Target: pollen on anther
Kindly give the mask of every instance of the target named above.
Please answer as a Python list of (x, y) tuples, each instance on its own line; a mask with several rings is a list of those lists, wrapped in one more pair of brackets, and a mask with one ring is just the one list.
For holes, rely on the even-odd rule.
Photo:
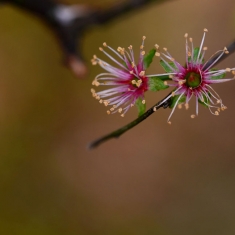
[(108, 109), (107, 112), (108, 115), (111, 113)]
[(215, 115), (218, 116), (219, 114), (219, 112), (217, 111), (215, 111)]
[(101, 47), (98, 48), (100, 49), (98, 50), (103, 51), (103, 48)]
[(156, 51), (155, 56), (159, 57), (161, 55), (159, 54), (161, 53), (157, 52)]
[(188, 110), (189, 108), (189, 104), (187, 103), (185, 103), (185, 109)]
[(209, 48), (206, 47), (204, 47), (203, 50), (205, 51)]
[(168, 86), (166, 85), (168, 85), (167, 81), (164, 81), (164, 85)]
[(156, 49), (159, 49), (159, 46), (160, 45), (156, 44), (154, 45)]
[(156, 106), (155, 108), (154, 106), (153, 111), (156, 112), (157, 110)]
[(142, 50), (141, 55), (145, 55), (145, 51), (143, 51)]
[(103, 44), (104, 47), (107, 47), (107, 43), (105, 41)]
[(141, 71), (139, 74), (139, 76), (144, 76), (145, 75), (145, 71)]
[(121, 117), (124, 117), (124, 114), (121, 114)]
[(175, 92), (172, 92), (172, 97), (176, 96), (175, 95)]
[(188, 37), (188, 33), (185, 33), (184, 37), (187, 38)]
[(118, 111), (120, 114), (122, 112), (122, 108), (119, 108)]
[(208, 28), (207, 30), (205, 27), (204, 32), (208, 32)]
[(164, 51), (167, 51), (167, 48), (163, 48)]
[(194, 40), (191, 38), (188, 40), (191, 42)]
[(131, 82), (133, 85), (137, 83), (135, 82), (137, 81), (133, 80)]
[(196, 117), (196, 115), (192, 114), (191, 117), (192, 119)]
[(182, 109), (182, 104), (179, 104), (178, 107), (180, 109)]
[(171, 125), (171, 122), (170, 121), (166, 122), (170, 125)]
[(146, 36), (143, 36), (142, 39), (145, 40), (146, 38)]
[(173, 78), (173, 75), (169, 75), (169, 78)]
[(145, 104), (147, 102), (144, 100), (142, 100), (142, 104)]

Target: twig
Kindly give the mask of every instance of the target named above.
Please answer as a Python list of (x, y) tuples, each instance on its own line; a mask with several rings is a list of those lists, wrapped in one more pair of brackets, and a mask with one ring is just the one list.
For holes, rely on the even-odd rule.
[[(121, 128), (117, 129), (117, 130), (98, 139), (92, 142), (88, 147), (91, 149), (98, 147), (101, 144), (112, 138), (117, 138), (132, 128), (137, 125), (148, 117), (152, 114), (158, 109), (162, 107), (165, 108), (169, 107), (171, 102), (171, 100), (170, 98), (172, 93), (170, 93), (164, 98), (155, 105), (148, 110), (142, 115), (133, 121), (126, 125)], [(219, 61), (218, 61), (214, 64), (217, 64), (227, 57), (227, 56), (233, 54), (231, 53), (235, 52), (235, 39), (227, 48), (229, 52), (229, 54), (224, 54)], [(205, 69), (211, 65), (218, 57), (218, 55), (212, 57), (207, 63), (205, 67)]]
[(64, 5), (60, 4), (55, 0), (0, 0), (0, 4), (2, 2), (9, 3), (28, 11), (39, 17), (50, 27), (55, 31), (64, 54), (64, 60), (66, 65), (79, 77), (85, 76), (87, 69), (83, 59), (81, 43), (84, 32), (94, 25), (107, 23), (121, 16), (134, 10), (147, 5), (152, 2), (159, 3), (167, 0), (128, 0), (120, 2), (117, 0), (117, 4), (110, 6), (106, 9), (95, 9), (89, 6), (81, 5)]

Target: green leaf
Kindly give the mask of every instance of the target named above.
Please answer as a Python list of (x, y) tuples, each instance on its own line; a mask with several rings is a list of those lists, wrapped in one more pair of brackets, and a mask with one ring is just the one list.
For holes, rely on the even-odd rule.
[[(193, 58), (193, 62), (196, 62), (197, 58), (198, 58), (199, 50), (201, 48), (197, 47), (195, 48), (194, 49)], [(191, 62), (191, 56), (189, 56), (188, 59), (189, 62)], [(199, 57), (201, 60), (202, 55), (201, 52)], [(204, 59), (201, 61), (204, 62)]]
[(155, 57), (156, 49), (151, 49), (148, 54), (145, 55), (143, 61), (144, 65), (144, 69), (147, 69), (149, 67), (153, 60), (154, 55)]
[[(178, 69), (177, 68), (174, 63), (175, 62), (168, 62), (168, 64), (162, 60), (160, 60), (160, 63), (163, 68), (165, 71), (165, 72), (169, 73), (173, 72), (172, 68), (174, 69)], [(170, 64), (171, 67), (169, 67)]]
[(135, 105), (137, 106), (138, 112), (138, 116), (140, 116), (145, 113), (146, 107), (146, 105), (145, 101), (140, 98), (139, 97), (136, 101)]
[(165, 85), (163, 80), (160, 79), (162, 78), (156, 77), (150, 77), (149, 80), (149, 90), (154, 91), (158, 91), (166, 89), (170, 86), (166, 85)]
[[(202, 102), (199, 98), (198, 101), (199, 103), (208, 108), (208, 104), (210, 103), (209, 99), (203, 94), (203, 96), (204, 102)], [(208, 95), (211, 96), (211, 95), (208, 91)]]
[(178, 99), (180, 95), (176, 95), (173, 97), (171, 97), (171, 105), (168, 107), (173, 108), (175, 106), (176, 102), (178, 103), (176, 104), (184, 103), (186, 100), (186, 96), (184, 95), (180, 98), (178, 102), (177, 101)]
[[(210, 78), (213, 79), (221, 79), (225, 77), (226, 76), (226, 72), (223, 73), (219, 75), (215, 76), (212, 75)], [(210, 71), (218, 71), (218, 69), (214, 68), (212, 69), (208, 70)]]

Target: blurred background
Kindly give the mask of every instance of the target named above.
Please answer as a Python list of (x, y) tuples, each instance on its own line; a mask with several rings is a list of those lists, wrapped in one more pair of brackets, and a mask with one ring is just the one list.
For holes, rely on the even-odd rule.
[[(94, 27), (85, 34), (83, 40), (83, 55), (88, 62), (89, 75), (83, 80), (75, 78), (69, 70), (62, 66), (60, 49), (53, 33), (38, 18), (9, 5), (3, 5), (0, 9), (0, 188), (0, 234), (7, 235), (59, 235), (145, 235), (149, 234), (174, 235), (235, 234), (235, 150), (234, 137), (235, 129), (234, 82), (212, 86), (220, 95), (228, 109), (218, 117), (211, 115), (208, 109), (200, 106), (198, 118), (192, 120), (189, 116), (195, 112), (193, 101), (189, 110), (176, 110), (171, 121), (172, 125), (166, 123), (170, 110), (160, 110), (136, 127), (126, 133), (117, 140), (111, 140), (91, 151), (86, 149), (89, 142), (122, 126), (136, 118), (138, 112), (132, 108), (123, 119), (118, 115), (107, 115), (105, 107), (92, 98), (90, 91), (92, 79), (103, 70), (90, 65), (90, 60), (94, 54), (106, 59), (98, 49), (104, 41), (115, 48), (119, 46), (126, 47), (132, 44), (137, 51), (143, 35), (147, 36), (146, 43), (146, 51), (152, 49), (155, 43), (167, 47), (174, 58), (183, 63), (185, 59), (185, 40), (183, 35), (187, 32), (194, 40), (194, 45), (200, 45), (204, 27), (209, 30), (205, 43), (208, 48), (207, 58), (216, 51), (227, 45), (234, 39), (235, 25), (235, 0), (170, 0), (158, 5), (153, 3), (147, 7), (124, 16), (106, 25)], [(147, 107), (150, 107), (167, 94), (169, 90), (156, 93), (147, 93)], [(235, 55), (231, 55), (219, 64), (217, 68), (235, 67)], [(148, 73), (162, 73), (156, 57)], [(98, 5), (102, 8), (114, 3), (114, 0), (101, 0)], [(64, 1), (68, 4), (85, 3), (79, 0)], [(86, 4), (97, 4), (96, 0), (86, 0)]]

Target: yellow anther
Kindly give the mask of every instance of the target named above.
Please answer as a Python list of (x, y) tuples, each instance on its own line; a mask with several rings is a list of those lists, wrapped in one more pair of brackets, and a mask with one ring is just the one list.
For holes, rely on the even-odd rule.
[(161, 53), (157, 52), (156, 51), (155, 56), (159, 57), (161, 55), (159, 54)]
[(169, 78), (173, 78), (173, 75), (169, 75)]
[(196, 117), (196, 115), (192, 114), (191, 117), (192, 119)]
[(104, 47), (107, 47), (107, 45), (105, 41), (103, 44)]
[(130, 72), (130, 74), (133, 74), (134, 73), (132, 69)]
[(153, 111), (156, 112), (157, 110), (156, 106), (155, 108), (154, 106)]
[(136, 84), (136, 80), (132, 80), (131, 82), (133, 85)]
[(185, 109), (188, 110), (189, 108), (189, 104), (187, 103), (185, 103)]
[(107, 112), (108, 115), (111, 113), (108, 109)]
[(182, 109), (182, 104), (179, 104), (178, 107), (180, 109)]
[(95, 93), (95, 91), (92, 87), (91, 89), (91, 92), (94, 93)]
[(168, 85), (167, 81), (164, 81), (164, 85), (168, 86), (166, 85)]
[(167, 48), (163, 48), (164, 51), (167, 51)]
[(215, 115), (218, 116), (219, 114), (219, 112), (217, 111), (215, 111)]
[(103, 100), (101, 99), (100, 98), (99, 103), (103, 103)]
[(188, 37), (188, 33), (185, 33), (184, 37), (187, 38)]
[(147, 102), (144, 100), (142, 100), (142, 104), (145, 104)]
[(203, 50), (205, 51), (209, 48), (206, 47), (204, 47)]
[(142, 39), (145, 40), (146, 38), (146, 36), (143, 36)]
[(124, 117), (124, 114), (121, 114), (121, 117)]
[(101, 47), (98, 48), (100, 49), (98, 50), (103, 51), (103, 48)]
[(175, 92), (172, 92), (172, 97), (176, 96), (175, 95)]
[(118, 111), (120, 114), (122, 112), (122, 108), (119, 108)]
[(129, 105), (132, 107), (135, 105), (133, 104)]
[(114, 108), (111, 108), (110, 111), (114, 111)]
[(189, 38), (189, 41), (192, 42), (194, 40), (191, 38)]
[(168, 124), (171, 125), (171, 123), (172, 122), (168, 121)]
[(142, 50), (141, 55), (145, 55), (145, 51), (143, 51)]
[(205, 27), (204, 32), (208, 32), (208, 31)]
[(159, 47), (159, 46), (160, 45), (156, 44), (154, 45), (157, 50)]
[(139, 74), (139, 76), (144, 76), (145, 75), (145, 71), (141, 71)]

